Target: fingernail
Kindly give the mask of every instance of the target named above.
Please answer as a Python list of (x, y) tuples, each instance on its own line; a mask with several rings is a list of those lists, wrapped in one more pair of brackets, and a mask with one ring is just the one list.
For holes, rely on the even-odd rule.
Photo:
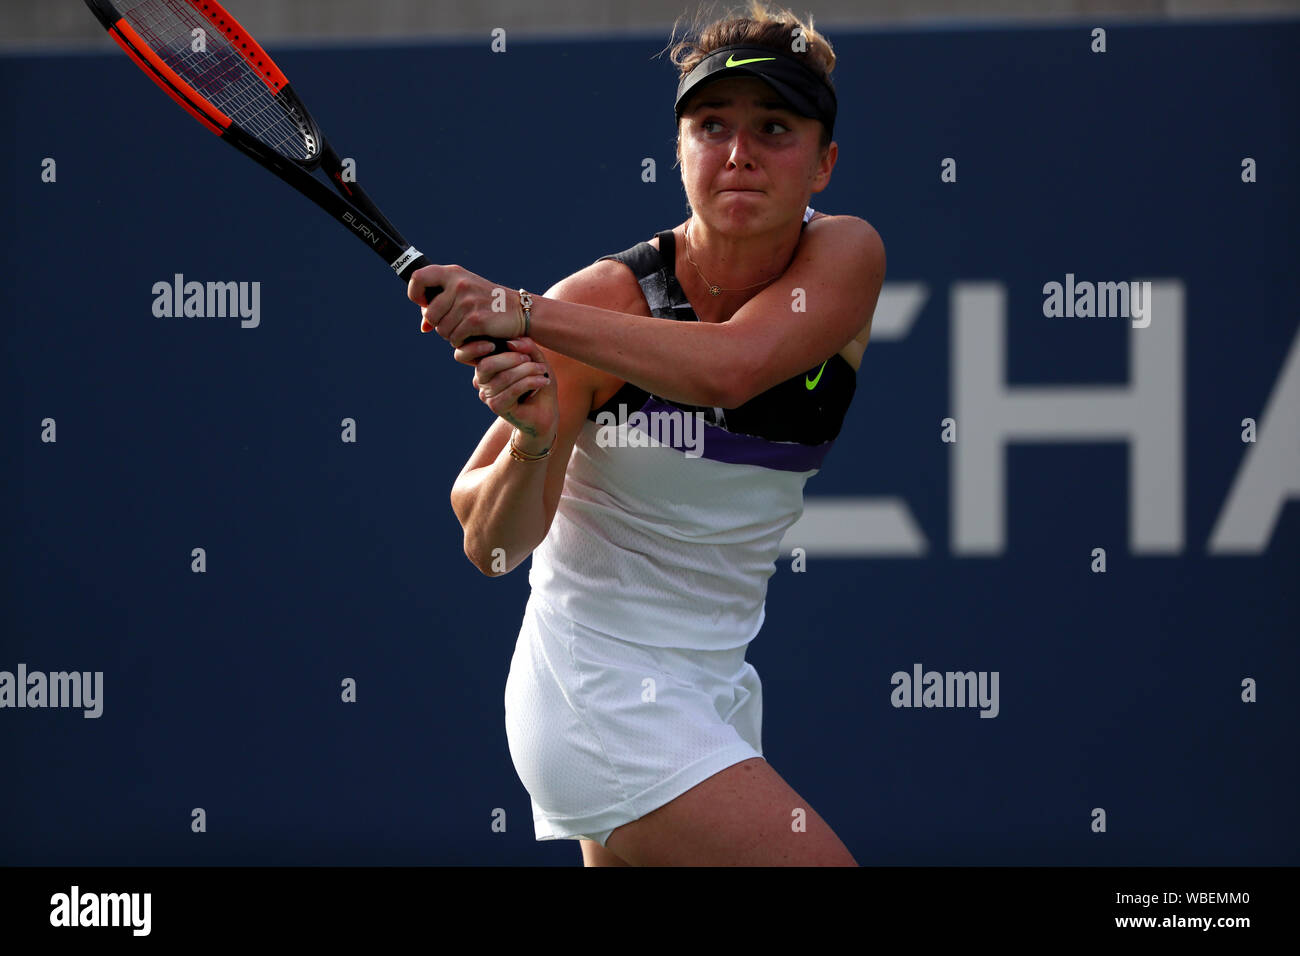
[(432, 328), (426, 320), (422, 320), (421, 328), (421, 332), (427, 333)]

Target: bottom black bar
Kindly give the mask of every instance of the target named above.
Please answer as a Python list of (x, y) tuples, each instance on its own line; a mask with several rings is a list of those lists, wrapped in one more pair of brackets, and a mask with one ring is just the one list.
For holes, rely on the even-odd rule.
[[(7, 942), (24, 937), (52, 942), (60, 936), (91, 944), (149, 939), (185, 943), (246, 942), (280, 938), (331, 943), (409, 938), (449, 941), (466, 929), (479, 938), (499, 941), (504, 934), (572, 940), (592, 927), (622, 928), (636, 938), (668, 945), (686, 942), (686, 928), (699, 922), (732, 938), (786, 924), (820, 938), (837, 922), (850, 927), (849, 943), (894, 938), (928, 944), (949, 937), (971, 941), (1096, 938), (1179, 944), (1202, 938), (1223, 945), (1287, 931), (1296, 868), (865, 868), (854, 870), (696, 870), (668, 873), (507, 868), (193, 868), (0, 867), (0, 921)], [(842, 947), (807, 941), (810, 952)]]

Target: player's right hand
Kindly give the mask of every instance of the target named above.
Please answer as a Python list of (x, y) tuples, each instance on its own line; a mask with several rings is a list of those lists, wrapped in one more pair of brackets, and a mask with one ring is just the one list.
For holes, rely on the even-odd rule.
[(533, 339), (525, 337), (509, 340), (510, 350), (493, 355), (494, 344), (490, 341), (466, 343), (454, 353), (457, 361), (475, 366), (471, 384), (478, 390), (480, 399), (496, 414), (518, 429), (521, 434), (515, 439), (518, 450), (527, 454), (539, 454), (553, 445), (559, 422), (558, 393), (553, 374), (540, 347)]

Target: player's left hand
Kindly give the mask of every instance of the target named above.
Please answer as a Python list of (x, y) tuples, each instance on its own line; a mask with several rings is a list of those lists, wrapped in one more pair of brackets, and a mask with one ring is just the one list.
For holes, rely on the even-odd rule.
[[(519, 303), (518, 292), (487, 280), (457, 265), (429, 265), (412, 273), (408, 286), (408, 299), (422, 306), (422, 332), (433, 330), (458, 349), (466, 338), (477, 335), (506, 339), (520, 337), (524, 330), (524, 319)], [(425, 305), (425, 290), (431, 287), (441, 287), (443, 291)]]

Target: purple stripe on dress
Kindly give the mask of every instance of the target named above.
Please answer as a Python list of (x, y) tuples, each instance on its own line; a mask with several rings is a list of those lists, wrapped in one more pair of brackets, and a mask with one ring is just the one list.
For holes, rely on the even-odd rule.
[[(800, 472), (818, 469), (834, 441), (813, 445), (788, 442), (777, 442), (758, 437), (734, 433), (700, 421), (703, 432), (696, 436), (699, 444), (700, 457), (721, 462), (752, 465), (776, 470)], [(640, 410), (647, 415), (653, 413), (670, 414), (675, 412), (683, 418), (692, 414), (649, 397)], [(690, 446), (690, 442), (673, 446), (686, 451)]]

